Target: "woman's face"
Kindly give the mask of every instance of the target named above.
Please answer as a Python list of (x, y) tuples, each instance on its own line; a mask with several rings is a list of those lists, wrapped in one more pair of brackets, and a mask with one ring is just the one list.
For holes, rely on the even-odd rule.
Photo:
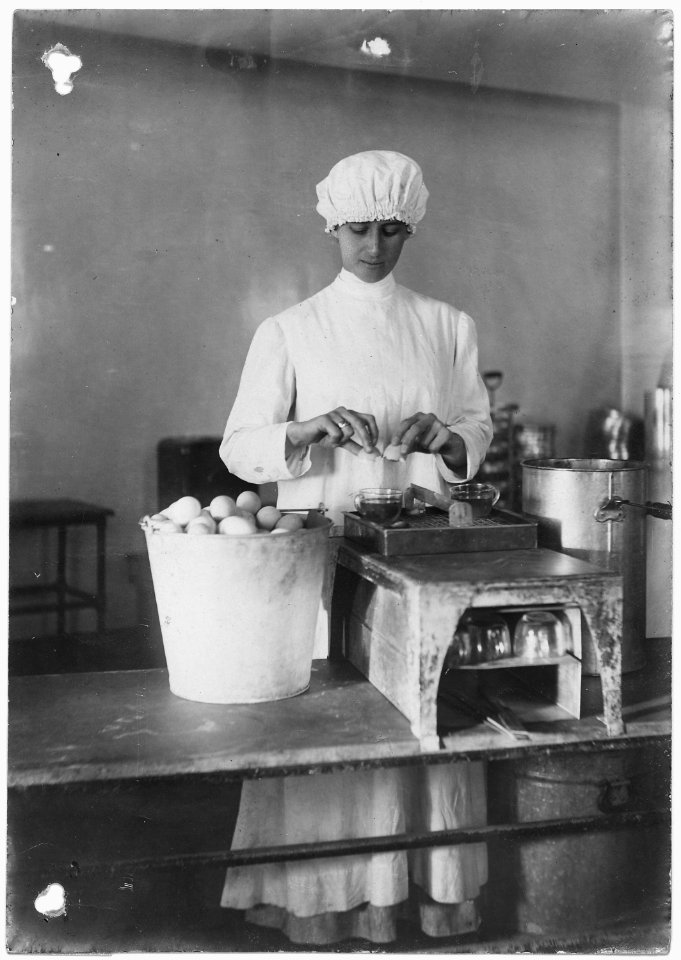
[(343, 267), (363, 281), (372, 283), (383, 279), (391, 272), (397, 263), (408, 235), (407, 225), (397, 220), (354, 223), (346, 223), (338, 227), (335, 234), (339, 243)]

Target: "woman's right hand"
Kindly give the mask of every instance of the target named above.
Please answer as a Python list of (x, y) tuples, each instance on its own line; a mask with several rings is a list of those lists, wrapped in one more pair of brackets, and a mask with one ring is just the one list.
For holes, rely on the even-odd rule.
[(378, 438), (378, 430), (375, 419), (371, 414), (354, 411), (339, 405), (334, 410), (306, 421), (291, 421), (287, 427), (287, 448), (295, 449), (315, 444), (328, 448), (340, 447), (352, 439), (368, 453), (373, 452)]

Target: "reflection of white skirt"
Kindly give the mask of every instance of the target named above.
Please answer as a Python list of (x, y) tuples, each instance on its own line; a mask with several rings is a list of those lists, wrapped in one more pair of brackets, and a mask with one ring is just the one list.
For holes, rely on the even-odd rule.
[[(455, 828), (486, 824), (486, 796), (482, 763), (462, 763), (352, 771), (308, 776), (293, 776), (245, 782), (232, 849)], [(469, 844), (453, 847), (361, 855), (228, 869), (221, 901), (223, 907), (246, 909), (262, 904), (274, 905), (298, 917), (345, 911), (365, 903), (384, 908), (408, 899), (410, 879), (438, 903), (461, 904), (475, 899), (487, 878), (487, 860), (485, 844)], [(467, 930), (476, 928), (467, 919)]]

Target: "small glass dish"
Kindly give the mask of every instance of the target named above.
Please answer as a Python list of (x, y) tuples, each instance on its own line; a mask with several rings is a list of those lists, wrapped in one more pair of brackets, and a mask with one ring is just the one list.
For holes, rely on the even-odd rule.
[(484, 651), (486, 660), (498, 660), (512, 655), (512, 642), (509, 628), (505, 620), (499, 617), (493, 618), (491, 616), (487, 623), (481, 627), (484, 632)]
[(517, 657), (529, 660), (540, 660), (552, 657), (563, 656), (568, 650), (568, 640), (564, 625), (554, 613), (544, 610), (530, 610), (521, 616), (516, 625), (513, 638), (513, 654)]
[(458, 666), (488, 662), (512, 656), (512, 645), (510, 633), (507, 623), (501, 616), (490, 613), (478, 612), (463, 618), (458, 626), (445, 658), (445, 669), (452, 669)]
[(401, 490), (390, 488), (364, 488), (359, 491), (354, 499), (355, 507), (360, 516), (370, 521), (383, 524), (388, 524), (398, 520), (402, 511), (403, 503), (403, 494)]
[(473, 643), (470, 630), (467, 623), (462, 622), (455, 632), (445, 657), (444, 666), (445, 673), (452, 669), (463, 666), (470, 665), (473, 661)]
[(470, 504), (472, 511), (473, 519), (480, 519), (488, 516), (500, 497), (500, 492), (494, 485), (487, 483), (471, 483), (451, 484), (449, 488), (451, 500), (460, 501)]

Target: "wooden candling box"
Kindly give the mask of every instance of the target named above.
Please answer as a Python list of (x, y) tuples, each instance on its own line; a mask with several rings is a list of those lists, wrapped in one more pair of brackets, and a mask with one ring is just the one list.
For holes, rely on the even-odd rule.
[[(496, 683), (502, 696), (517, 679), (529, 691), (526, 720), (541, 722), (580, 717), (581, 656), (584, 633), (602, 629), (593, 619), (585, 625), (580, 607), (586, 579), (601, 575), (572, 558), (541, 549), (384, 558), (357, 548), (346, 540), (347, 545), (340, 550), (334, 592), (333, 614), (335, 646), (410, 722), (415, 735), (431, 748), (438, 743), (438, 694), (447, 652), (462, 616), (475, 609), (504, 613), (512, 616), (540, 607), (563, 612), (571, 626), (572, 644), (564, 656), (528, 662), (512, 656), (456, 670), (467, 690), (476, 684), (482, 693)], [(523, 705), (515, 696), (512, 708), (523, 712)]]

